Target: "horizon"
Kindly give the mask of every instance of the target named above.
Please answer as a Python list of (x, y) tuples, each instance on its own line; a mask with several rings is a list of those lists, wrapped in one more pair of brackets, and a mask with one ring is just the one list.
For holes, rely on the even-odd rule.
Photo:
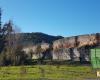
[(16, 0), (10, 1), (12, 0), (0, 0), (0, 6), (2, 9), (3, 10), (2, 15), (2, 23), (4, 23), (8, 21), (9, 19), (13, 21), (15, 25), (16, 25), (23, 31), (21, 32), (26, 32), (30, 33), (35, 32), (39, 32), (44, 33), (50, 35), (58, 36), (62, 36), (66, 37), (78, 35), (87, 34), (100, 33), (100, 13), (100, 9), (99, 11), (100, 5), (99, 6), (100, 2), (99, 0), (86, 0), (82, 1), (78, 0), (74, 1), (76, 0), (42, 0), (43, 1), (39, 0), (22, 0), (20, 1)]

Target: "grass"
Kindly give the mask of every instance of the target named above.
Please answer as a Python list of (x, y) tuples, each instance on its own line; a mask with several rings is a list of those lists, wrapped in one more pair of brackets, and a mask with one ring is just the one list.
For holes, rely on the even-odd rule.
[(95, 71), (89, 66), (71, 66), (63, 65), (59, 66), (53, 65), (34, 65), (32, 66), (12, 66), (4, 67), (0, 67), (0, 80), (87, 80), (85, 79), (89, 80), (88, 79), (90, 80), (97, 79), (96, 75), (96, 71)]

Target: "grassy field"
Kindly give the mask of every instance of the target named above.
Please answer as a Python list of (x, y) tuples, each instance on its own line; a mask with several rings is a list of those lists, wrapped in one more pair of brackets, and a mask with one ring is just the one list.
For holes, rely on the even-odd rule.
[(0, 67), (0, 80), (96, 80), (97, 76), (96, 78), (96, 71), (94, 71), (91, 67), (87, 66), (70, 66), (64, 65), (58, 66), (54, 65), (56, 66), (52, 65), (35, 65), (31, 66), (14, 66), (4, 67)]

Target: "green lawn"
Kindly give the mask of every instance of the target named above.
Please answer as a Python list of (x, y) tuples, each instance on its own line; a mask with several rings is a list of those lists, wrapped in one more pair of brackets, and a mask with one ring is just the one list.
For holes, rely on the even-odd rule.
[(59, 66), (47, 65), (35, 65), (31, 66), (18, 66), (0, 67), (0, 80), (89, 80), (87, 79), (92, 80), (97, 78), (96, 75), (96, 71), (91, 68), (92, 67), (86, 66), (71, 66), (63, 65)]

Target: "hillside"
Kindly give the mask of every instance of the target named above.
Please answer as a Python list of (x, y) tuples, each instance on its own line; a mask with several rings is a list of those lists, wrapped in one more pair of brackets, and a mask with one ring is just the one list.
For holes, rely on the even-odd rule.
[(22, 37), (22, 41), (23, 45), (29, 45), (36, 44), (44, 42), (44, 43), (48, 43), (52, 44), (52, 42), (56, 40), (64, 38), (61, 36), (54, 36), (42, 33), (38, 32), (35, 33), (20, 33)]
[[(42, 42), (47, 43), (52, 43), (52, 45), (53, 49), (50, 51), (45, 52), (47, 51), (45, 50), (51, 49), (50, 45), (48, 48), (45, 47), (49, 45), (50, 44), (41, 44), (41, 46), (44, 46), (44, 51), (43, 53), (47, 54), (43, 56), (45, 56), (45, 58), (53, 56), (52, 57), (52, 59), (66, 60), (77, 61), (82, 61), (82, 62), (86, 61), (90, 61), (90, 57), (89, 57), (91, 53), (90, 54), (90, 50), (93, 48), (96, 48), (100, 43), (100, 33), (90, 34), (76, 36), (68, 37), (62, 38), (64, 37), (55, 36), (57, 37), (47, 35), (42, 33), (43, 34), (39, 33), (35, 33), (29, 34), (29, 33), (25, 35), (24, 33), (23, 42), (25, 42), (25, 45), (27, 42), (27, 45), (30, 45), (40, 43)], [(30, 50), (30, 47), (28, 46), (25, 46), (24, 51), (28, 53), (29, 53)], [(31, 49), (34, 51), (32, 52), (37, 51), (39, 50), (35, 50), (37, 46), (34, 46), (34, 49), (32, 45)], [(32, 55), (35, 56), (39, 56), (37, 55)]]

